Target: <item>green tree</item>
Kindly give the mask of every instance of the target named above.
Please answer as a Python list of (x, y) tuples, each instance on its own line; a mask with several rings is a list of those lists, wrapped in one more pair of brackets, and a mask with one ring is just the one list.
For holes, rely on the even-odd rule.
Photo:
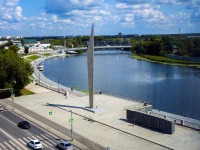
[(29, 52), (29, 47), (25, 46), (24, 49), (24, 53), (27, 55)]
[(33, 69), (29, 62), (28, 62), (23, 59), (15, 52), (18, 50), (13, 47), (11, 47), (7, 50), (1, 50), (0, 53), (0, 87), (4, 89), (5, 88), (14, 88), (14, 89), (16, 92), (20, 90), (25, 87), (29, 82), (30, 84), (30, 80), (29, 78), (32, 73), (33, 73)]

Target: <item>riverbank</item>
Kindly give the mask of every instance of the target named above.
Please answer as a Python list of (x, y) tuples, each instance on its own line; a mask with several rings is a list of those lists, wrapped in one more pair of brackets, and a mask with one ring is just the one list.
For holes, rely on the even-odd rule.
[(131, 54), (131, 57), (139, 60), (143, 60), (151, 62), (159, 63), (169, 65), (180, 66), (187, 67), (200, 68), (200, 63), (188, 61), (181, 60), (177, 60), (169, 58), (163, 56), (159, 56), (145, 55), (138, 55), (134, 53), (135, 54)]
[[(41, 71), (40, 73), (37, 68), (37, 64), (39, 64), (46, 59), (48, 59), (52, 58), (56, 56), (57, 58), (57, 55), (53, 55), (51, 56), (45, 57), (42, 59), (38, 59), (36, 63), (35, 61), (33, 65), (34, 67), (34, 74), (37, 79), (37, 84), (48, 89), (53, 90), (60, 93), (65, 94), (67, 92), (69, 92), (69, 95), (73, 95), (74, 94), (78, 96), (87, 96), (88, 93), (84, 93), (79, 89), (73, 89), (73, 91), (72, 92), (71, 88), (63, 86), (56, 82), (52, 81), (44, 76)], [(186, 117), (180, 116), (181, 115), (176, 115), (164, 112), (161, 113), (161, 111), (155, 111), (155, 114), (159, 115), (163, 117), (167, 114), (167, 116), (171, 118), (173, 120), (178, 120), (177, 124), (181, 124), (181, 120), (183, 120), (185, 122), (189, 123), (189, 125), (185, 125), (189, 127), (190, 127), (199, 129), (199, 126), (200, 122), (197, 120)], [(108, 95), (112, 95), (112, 93), (108, 93)], [(120, 97), (120, 95), (116, 96), (114, 97)], [(64, 90), (65, 92), (62, 91)], [(133, 101), (135, 101), (134, 99)]]
[[(171, 135), (158, 132), (152, 130), (138, 125), (134, 125), (126, 120), (126, 110), (123, 108), (139, 104), (135, 101), (125, 100), (121, 98), (107, 95), (103, 94), (105, 93), (95, 95), (94, 98), (95, 107), (100, 108), (98, 113), (94, 113), (86, 111), (84, 107), (88, 106), (88, 96), (80, 96), (75, 97), (71, 95), (67, 98), (62, 94), (53, 91), (34, 84), (33, 84), (26, 87), (30, 90), (35, 92), (35, 94), (28, 96), (16, 98), (15, 101), (18, 104), (27, 108), (32, 111), (37, 113), (44, 117), (60, 124), (69, 129), (70, 129), (70, 123), (69, 126), (66, 122), (66, 116), (70, 116), (70, 110), (74, 111), (73, 112), (74, 124), (74, 132), (75, 132), (105, 147), (109, 147), (112, 149), (146, 149), (147, 145), (151, 150), (158, 149), (200, 149), (199, 140), (199, 136), (198, 131), (193, 129), (187, 128), (183, 126), (176, 125), (176, 129), (175, 133)], [(45, 78), (42, 74), (37, 72), (39, 71), (35, 67), (35, 74), (37, 78), (42, 80)], [(50, 79), (44, 82), (55, 87), (58, 87), (58, 83), (52, 84)], [(50, 110), (54, 111), (54, 116), (49, 117), (45, 114)], [(37, 61), (39, 63), (45, 60), (47, 58), (43, 58)], [(72, 89), (68, 88), (69, 92)], [(36, 62), (33, 63), (37, 66)]]

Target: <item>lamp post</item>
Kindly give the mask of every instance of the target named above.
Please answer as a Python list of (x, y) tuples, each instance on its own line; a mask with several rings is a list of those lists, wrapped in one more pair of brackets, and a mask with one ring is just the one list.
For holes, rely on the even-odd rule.
[(71, 139), (73, 142), (72, 132), (73, 134), (73, 121), (74, 121), (72, 117), (72, 110), (70, 110), (71, 114), (71, 117), (69, 121), (71, 124)]
[(58, 82), (58, 91), (59, 89), (59, 78), (57, 76)]
[(39, 73), (39, 86), (40, 84), (40, 71)]
[(12, 98), (13, 109), (14, 111), (14, 97), (15, 95), (13, 91), (13, 88), (11, 88), (12, 96), (11, 94)]

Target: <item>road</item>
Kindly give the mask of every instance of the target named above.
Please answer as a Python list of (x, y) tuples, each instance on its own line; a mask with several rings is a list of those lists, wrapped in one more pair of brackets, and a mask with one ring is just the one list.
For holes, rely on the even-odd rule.
[(27, 146), (28, 141), (32, 140), (33, 139), (39, 139), (43, 144), (44, 150), (53, 150), (58, 149), (54, 146), (59, 142), (59, 138), (47, 132), (35, 125), (31, 122), (31, 128), (29, 129), (22, 129), (17, 126), (18, 122), (25, 120), (10, 111), (6, 110), (2, 110), (4, 111), (0, 111), (0, 150), (25, 150), (31, 149)]

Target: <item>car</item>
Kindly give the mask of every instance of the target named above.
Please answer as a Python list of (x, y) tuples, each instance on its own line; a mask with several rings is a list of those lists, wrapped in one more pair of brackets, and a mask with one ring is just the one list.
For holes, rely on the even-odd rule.
[(42, 143), (38, 140), (32, 140), (30, 141), (29, 141), (27, 145), (33, 149), (39, 149), (43, 148), (43, 147)]
[(0, 111), (3, 111), (3, 105), (0, 104)]
[(29, 122), (27, 121), (22, 121), (18, 123), (18, 127), (25, 129), (29, 129), (31, 126)]
[(61, 150), (73, 150), (73, 146), (71, 145), (72, 144), (67, 141), (63, 141), (58, 143), (57, 144), (57, 148)]

